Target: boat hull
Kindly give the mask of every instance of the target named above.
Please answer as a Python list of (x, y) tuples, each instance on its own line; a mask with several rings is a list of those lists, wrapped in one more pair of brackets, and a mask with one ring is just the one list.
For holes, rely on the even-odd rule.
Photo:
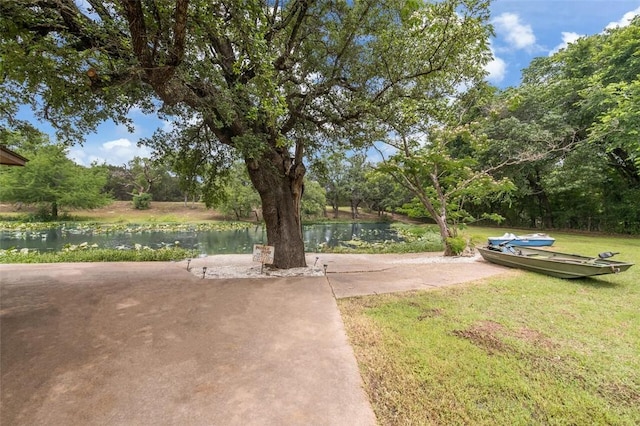
[(509, 267), (523, 269), (561, 278), (572, 279), (623, 272), (629, 269), (634, 263), (620, 262), (606, 259), (592, 258), (583, 256), (522, 247), (513, 248), (505, 247), (500, 248), (488, 246), (477, 248), (482, 257), (489, 262)]

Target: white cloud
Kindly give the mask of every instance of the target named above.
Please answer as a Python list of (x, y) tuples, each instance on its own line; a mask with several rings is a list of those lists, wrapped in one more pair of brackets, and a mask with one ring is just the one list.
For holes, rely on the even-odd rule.
[(106, 142), (102, 144), (103, 149), (107, 151), (110, 151), (116, 149), (120, 149), (124, 148), (125, 150), (129, 148), (133, 145), (131, 141), (127, 139), (117, 139), (117, 140)]
[(611, 29), (615, 28), (628, 26), (631, 22), (635, 16), (640, 15), (640, 7), (636, 8), (636, 9), (626, 13), (623, 16), (619, 21), (610, 22), (606, 27), (606, 29)]
[(102, 164), (106, 162), (105, 158), (96, 155), (91, 152), (91, 148), (87, 148), (77, 147), (78, 148), (71, 149), (68, 154), (67, 157), (76, 163), (85, 166), (89, 166), (93, 163)]
[(113, 141), (106, 142), (102, 144), (102, 148), (106, 151), (121, 150), (126, 150), (130, 149), (133, 145), (133, 141), (132, 143), (129, 139), (115, 139), (117, 140)]
[(82, 165), (88, 165), (87, 161), (88, 157), (85, 151), (81, 149), (71, 149), (67, 155), (67, 157), (76, 163)]
[(172, 121), (167, 120), (163, 120), (162, 123), (162, 129), (163, 131), (168, 133), (174, 130), (175, 126), (175, 123)]
[(536, 40), (532, 27), (530, 25), (522, 23), (519, 16), (513, 13), (503, 13), (492, 20), (498, 34), (504, 38), (512, 48), (519, 49), (531, 48), (531, 47), (535, 46)]
[(561, 50), (565, 48), (570, 44), (574, 42), (585, 35), (578, 34), (574, 32), (562, 32), (562, 42), (555, 47), (549, 52), (549, 57)]
[(140, 136), (145, 133), (144, 132), (144, 128), (140, 125), (134, 123), (131, 125), (133, 131), (130, 131), (128, 127), (124, 124), (118, 124), (115, 129), (117, 135), (125, 135), (123, 136), (129, 135)]
[(105, 163), (119, 166), (127, 163), (132, 160), (135, 156), (144, 157), (151, 157), (151, 150), (147, 147), (139, 147), (128, 139), (122, 138), (95, 145), (87, 144), (82, 147), (75, 147), (69, 151), (68, 157), (76, 163), (84, 166), (88, 166), (95, 162), (99, 164)]
[(143, 157), (151, 157), (151, 150), (146, 146), (139, 147), (128, 139), (124, 138), (106, 142), (105, 141), (100, 149), (100, 154), (106, 158), (106, 162), (110, 164), (119, 165), (127, 163), (136, 156)]
[(140, 106), (134, 106), (129, 109), (128, 114), (130, 116), (135, 114), (136, 115), (145, 115), (142, 110)]
[(485, 69), (488, 73), (487, 80), (495, 84), (499, 83), (503, 81), (507, 71), (507, 63), (502, 59), (494, 55), (493, 60), (486, 65)]

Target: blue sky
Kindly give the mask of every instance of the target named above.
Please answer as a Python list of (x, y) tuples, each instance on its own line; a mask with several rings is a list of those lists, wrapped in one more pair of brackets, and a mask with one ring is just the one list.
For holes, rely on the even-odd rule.
[[(580, 37), (601, 33), (608, 27), (628, 24), (633, 16), (640, 14), (640, 0), (493, 0), (491, 9), (495, 35), (491, 42), (494, 59), (487, 67), (489, 82), (501, 88), (519, 85), (521, 70), (527, 67), (534, 57), (547, 56)], [(169, 125), (155, 118), (143, 115), (140, 111), (132, 111), (129, 116), (134, 120), (135, 130), (130, 134), (125, 127), (109, 123), (102, 124), (96, 133), (85, 136), (86, 140), (82, 146), (76, 145), (70, 149), (69, 157), (81, 165), (89, 165), (94, 161), (117, 165), (125, 164), (135, 156), (149, 157), (151, 152), (146, 147), (137, 147), (137, 142), (142, 138), (151, 136), (155, 130)], [(36, 121), (26, 110), (22, 116), (45, 132), (53, 134), (49, 125)]]
[(607, 27), (625, 25), (636, 15), (640, 14), (640, 0), (494, 0), (491, 9), (495, 35), (491, 44), (495, 59), (488, 67), (490, 82), (502, 88), (519, 84), (521, 70), (527, 67), (534, 57), (548, 56), (581, 36), (586, 36), (602, 33)]

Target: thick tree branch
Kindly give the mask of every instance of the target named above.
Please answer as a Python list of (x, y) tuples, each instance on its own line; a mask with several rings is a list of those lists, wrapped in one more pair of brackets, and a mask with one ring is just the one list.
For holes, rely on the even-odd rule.
[(187, 21), (189, 2), (188, 0), (176, 0), (176, 5), (174, 14), (175, 18), (173, 33), (173, 42), (169, 52), (169, 56), (167, 65), (173, 66), (174, 67), (179, 65), (183, 59), (186, 41)]
[[(298, 18), (295, 21), (286, 45), (286, 47), (281, 55), (275, 60), (274, 64), (275, 70), (283, 70), (290, 69), (291, 64), (287, 64), (289, 58), (298, 42), (298, 34), (307, 17), (308, 0), (299, 0), (301, 1), (296, 1), (290, 14), (286, 18), (283, 23), (284, 26), (276, 26), (274, 29), (278, 31), (282, 28), (284, 28), (289, 25), (289, 21), (295, 16)], [(267, 37), (267, 41), (269, 41), (270, 37)]]
[(151, 52), (149, 51), (147, 30), (144, 18), (144, 13), (141, 2), (140, 0), (121, 0), (121, 4), (125, 12), (130, 32), (134, 54), (143, 67), (149, 72), (153, 66)]

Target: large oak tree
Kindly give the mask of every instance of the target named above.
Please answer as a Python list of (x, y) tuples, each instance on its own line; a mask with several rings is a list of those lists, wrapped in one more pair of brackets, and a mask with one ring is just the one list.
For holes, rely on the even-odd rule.
[(433, 2), (417, 0), (144, 0), (15, 0), (0, 2), (1, 47), (4, 99), (0, 100), (1, 117), (11, 126), (19, 104), (30, 104), (34, 110), (61, 130), (59, 137), (75, 138), (107, 119), (125, 123), (128, 110), (134, 107), (180, 121), (178, 128), (196, 129), (202, 140), (191, 140), (194, 147), (215, 157), (224, 154), (220, 146), (231, 148), (245, 161), (252, 183), (260, 194), (269, 244), (276, 247), (274, 264), (281, 269), (306, 265), (300, 223), (300, 200), (303, 192), (304, 156), (320, 144), (338, 142), (365, 143), (373, 139), (394, 114), (386, 108), (399, 98), (431, 99), (441, 103), (476, 71), (488, 58), (488, 0), (444, 0)]

